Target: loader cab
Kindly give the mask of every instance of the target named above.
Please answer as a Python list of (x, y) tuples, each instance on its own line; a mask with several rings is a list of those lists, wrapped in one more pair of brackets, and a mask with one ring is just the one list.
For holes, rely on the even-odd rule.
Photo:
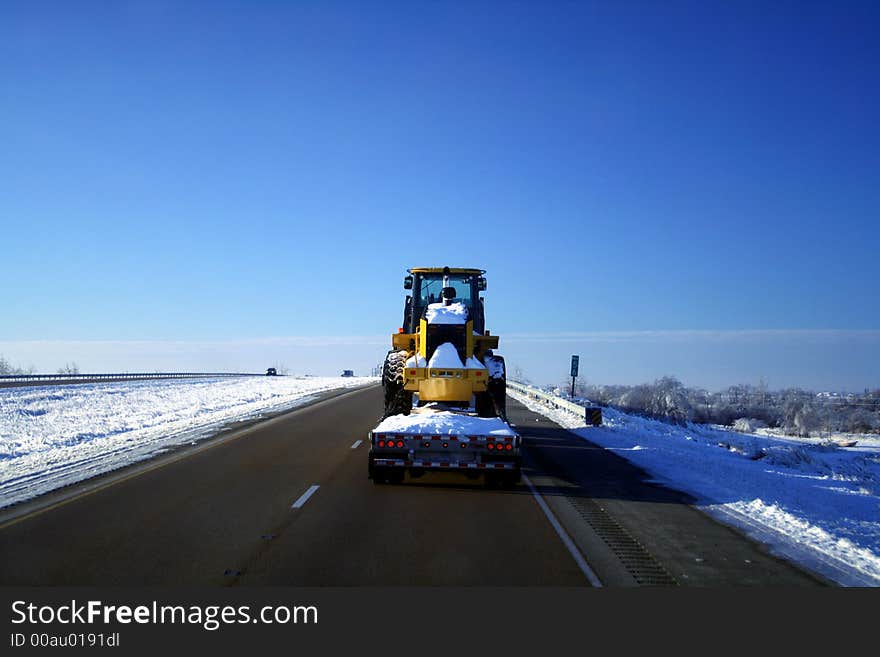
[[(444, 273), (442, 268), (435, 269), (413, 269), (405, 280), (404, 288), (412, 290), (411, 295), (407, 296), (404, 318), (404, 329), (406, 333), (417, 333), (419, 321), (424, 315), (428, 305), (443, 302), (443, 285)], [(448, 286), (454, 289), (454, 295), (451, 300), (465, 305), (469, 311), (469, 317), (474, 323), (474, 331), (483, 334), (485, 324), (483, 304), (479, 294), (486, 286), (483, 270), (451, 269), (448, 275)]]

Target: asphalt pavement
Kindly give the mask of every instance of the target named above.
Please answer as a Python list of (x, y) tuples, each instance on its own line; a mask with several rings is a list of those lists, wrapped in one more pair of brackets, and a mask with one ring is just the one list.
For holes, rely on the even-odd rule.
[(225, 432), (221, 438), (109, 477), (79, 485), (40, 502), (0, 513), (0, 583), (7, 585), (208, 585), (383, 586), (406, 585), (522, 586), (816, 586), (823, 581), (771, 555), (759, 545), (699, 512), (687, 496), (652, 483), (646, 474), (613, 453), (586, 442), (511, 400), (509, 417), (525, 440), (525, 480), (514, 489), (486, 488), (481, 481), (453, 474), (432, 474), (397, 485), (375, 485), (367, 477), (367, 433), (379, 420), (382, 404), (381, 387), (373, 386), (333, 396), (265, 421)]

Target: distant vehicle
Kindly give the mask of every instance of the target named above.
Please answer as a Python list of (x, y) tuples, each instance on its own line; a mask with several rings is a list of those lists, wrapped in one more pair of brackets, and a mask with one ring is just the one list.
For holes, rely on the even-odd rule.
[(343, 377), (352, 377), (355, 375), (354, 374), (353, 370), (345, 370), (341, 373)]
[(276, 368), (272, 367), (271, 367), (267, 369), (266, 375), (269, 376), (273, 376), (277, 375), (277, 373)]

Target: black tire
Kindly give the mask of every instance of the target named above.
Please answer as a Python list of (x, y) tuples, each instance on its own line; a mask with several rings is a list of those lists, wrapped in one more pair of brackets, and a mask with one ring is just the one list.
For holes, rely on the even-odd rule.
[(412, 392), (404, 390), (404, 372), (407, 352), (402, 350), (398, 351), (388, 351), (383, 367), (383, 376), (382, 380), (384, 389), (385, 406), (384, 417), (401, 414), (409, 415), (412, 408)]
[(385, 474), (385, 479), (386, 483), (394, 485), (403, 483), (405, 476), (405, 470), (402, 468), (388, 468)]
[(479, 417), (496, 417), (496, 411), (494, 403), (489, 391), (475, 393), (475, 411)]
[(510, 472), (505, 472), (501, 478), (501, 484), (503, 488), (512, 489), (518, 485), (521, 479), (521, 470), (518, 468)]
[(497, 488), (500, 482), (500, 478), (498, 474), (494, 472), (485, 472), (484, 484), (486, 488)]
[(484, 359), (490, 374), (487, 384), (487, 392), (494, 407), (494, 415), (507, 422), (506, 407), (506, 368), (504, 358), (500, 356), (489, 355)]

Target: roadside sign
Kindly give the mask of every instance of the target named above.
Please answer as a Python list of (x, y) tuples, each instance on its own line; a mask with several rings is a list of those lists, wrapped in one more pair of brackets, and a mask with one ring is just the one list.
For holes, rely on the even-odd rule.
[(579, 355), (572, 355), (571, 366), (571, 377), (578, 377), (579, 360)]

